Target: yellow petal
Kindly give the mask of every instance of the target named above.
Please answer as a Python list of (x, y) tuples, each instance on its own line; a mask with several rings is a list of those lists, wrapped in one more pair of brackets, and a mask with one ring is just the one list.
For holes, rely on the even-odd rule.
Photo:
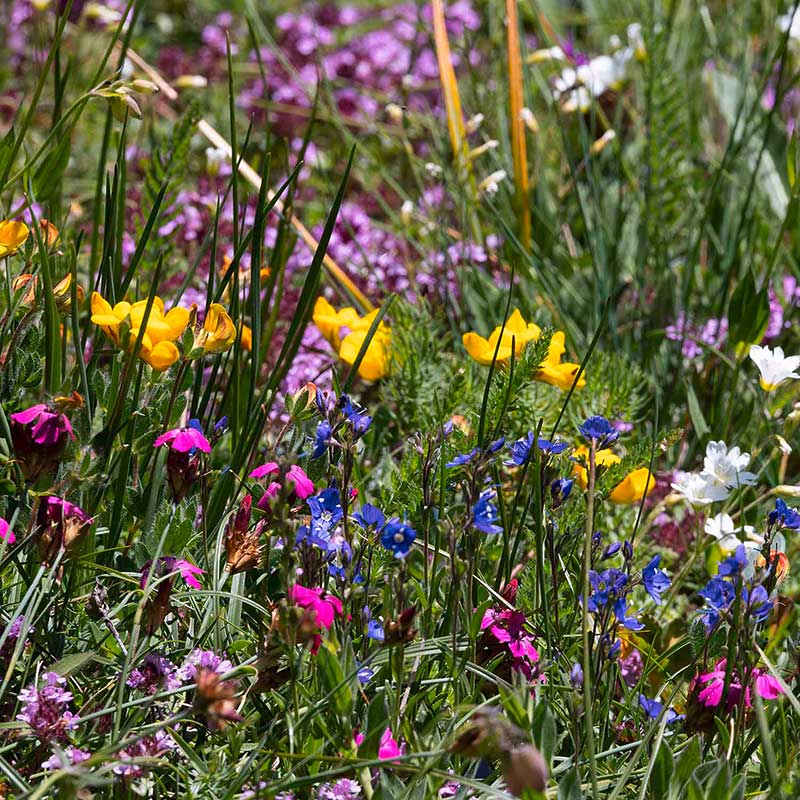
[(28, 226), (21, 222), (12, 220), (2, 220), (0, 223), (0, 258), (14, 253), (24, 244), (28, 237), (29, 233)]
[[(535, 380), (555, 386), (563, 391), (569, 391), (572, 387), (580, 365), (567, 362), (554, 365), (546, 362), (540, 366), (535, 376)], [(582, 374), (576, 386), (576, 389), (583, 388), (586, 383), (585, 376)]]
[[(619, 456), (609, 449), (604, 449), (596, 452), (595, 459), (596, 466), (601, 467), (606, 467), (614, 465), (621, 461)], [(582, 489), (586, 489), (587, 485), (587, 469), (576, 463), (573, 470), (577, 481)], [(582, 460), (588, 463), (588, 457), (589, 453), (588, 449), (585, 445), (581, 445), (574, 450), (573, 457), (578, 460)]]
[[(383, 378), (388, 373), (390, 338), (387, 334), (376, 331), (367, 348), (358, 370), (359, 376), (365, 380), (373, 382)], [(354, 363), (366, 339), (367, 331), (353, 331), (342, 339), (339, 355), (344, 362), (350, 365)]]
[(252, 331), (250, 327), (244, 325), (242, 326), (241, 345), (242, 349), (248, 352), (252, 351)]
[(140, 354), (141, 358), (155, 370), (161, 372), (167, 369), (171, 366), (179, 359), (180, 355), (177, 347), (171, 342), (163, 341), (156, 344), (150, 351), (145, 354), (143, 349)]
[(655, 485), (655, 480), (648, 468), (644, 467), (635, 470), (628, 474), (613, 490), (609, 496), (609, 500), (618, 504), (630, 504), (639, 503), (645, 495), (645, 489), (646, 487), (648, 495)]
[(179, 306), (176, 306), (167, 313), (164, 318), (170, 330), (170, 337), (174, 340), (180, 337), (183, 333), (188, 323), (190, 314), (189, 310)]
[(501, 365), (507, 363), (511, 355), (511, 339), (504, 339), (497, 349), (497, 329), (488, 340), (473, 332), (463, 333), (462, 340), (463, 344), (468, 353), (474, 360), (483, 365), (491, 365), (496, 349), (497, 353), (496, 364)]

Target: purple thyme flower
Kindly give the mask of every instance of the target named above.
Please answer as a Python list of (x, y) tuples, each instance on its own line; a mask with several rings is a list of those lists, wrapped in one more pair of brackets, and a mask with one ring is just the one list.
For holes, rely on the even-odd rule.
[(45, 741), (57, 741), (66, 739), (67, 732), (76, 726), (76, 716), (68, 709), (73, 699), (72, 693), (65, 689), (66, 679), (54, 672), (48, 672), (43, 675), (45, 683), (41, 688), (37, 688), (35, 683), (24, 689), (19, 693), (19, 698), (23, 705), (21, 712), (17, 715), (17, 719), (27, 723), (39, 739)]

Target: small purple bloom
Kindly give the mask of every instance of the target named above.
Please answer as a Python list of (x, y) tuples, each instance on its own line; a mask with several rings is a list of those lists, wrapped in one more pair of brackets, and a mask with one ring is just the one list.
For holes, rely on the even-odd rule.
[(483, 533), (490, 534), (497, 534), (502, 532), (503, 527), (495, 524), (499, 518), (499, 512), (497, 507), (493, 501), (496, 497), (496, 493), (494, 489), (487, 489), (481, 493), (477, 502), (473, 505), (472, 512), (472, 526)]

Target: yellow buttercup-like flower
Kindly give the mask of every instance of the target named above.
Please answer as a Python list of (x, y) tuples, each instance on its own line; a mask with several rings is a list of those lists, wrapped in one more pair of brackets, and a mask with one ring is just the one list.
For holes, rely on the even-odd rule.
[[(487, 339), (474, 332), (463, 333), (462, 340), (463, 344), (468, 353), (474, 360), (483, 365), (491, 365), (497, 349), (496, 364), (507, 364), (510, 359), (513, 345), (515, 356), (519, 356), (529, 342), (537, 340), (541, 333), (541, 329), (533, 323), (526, 323), (517, 308), (508, 318), (505, 327), (497, 326)], [(500, 343), (498, 348), (498, 339)]]
[(204, 320), (203, 326), (196, 332), (194, 345), (197, 349), (202, 348), (204, 353), (221, 353), (227, 351), (234, 344), (237, 334), (237, 327), (223, 306), (217, 303), (212, 303), (209, 308)]
[[(176, 307), (165, 313), (163, 301), (155, 296), (142, 339), (139, 357), (157, 371), (164, 371), (178, 360), (180, 353), (174, 342), (181, 337), (189, 321), (189, 311), (181, 307)], [(92, 322), (98, 325), (117, 346), (132, 349), (135, 345), (144, 317), (147, 304), (146, 300), (130, 303), (122, 301), (112, 306), (95, 291), (91, 298)], [(129, 326), (127, 340), (122, 343), (120, 329), (125, 321)]]
[[(648, 495), (655, 486), (655, 480), (648, 468), (644, 467), (632, 471), (615, 487), (607, 498), (616, 504), (635, 504), (640, 502), (645, 495), (645, 489)], [(598, 467), (608, 467), (620, 463), (620, 457), (608, 448), (596, 452), (595, 462)], [(579, 464), (575, 464), (574, 471), (578, 483), (584, 490), (587, 485), (587, 469)], [(588, 461), (588, 448), (584, 446), (577, 447), (573, 454), (575, 458)]]
[[(353, 307), (346, 307), (338, 311), (323, 297), (319, 297), (314, 306), (313, 321), (326, 339), (345, 363), (353, 365), (366, 339), (368, 333), (378, 313), (377, 309), (361, 317)], [(388, 373), (390, 362), (391, 331), (382, 321), (371, 339), (358, 369), (359, 376), (368, 381), (376, 381), (384, 377)]]
[(24, 223), (12, 220), (0, 220), (0, 258), (13, 254), (24, 244), (28, 237), (29, 233), (29, 229)]
[[(565, 335), (563, 331), (556, 331), (551, 339), (546, 359), (540, 366), (535, 376), (536, 380), (553, 385), (565, 391), (570, 390), (581, 365), (568, 362), (560, 362), (565, 350)], [(582, 374), (575, 388), (583, 388), (587, 382)]]

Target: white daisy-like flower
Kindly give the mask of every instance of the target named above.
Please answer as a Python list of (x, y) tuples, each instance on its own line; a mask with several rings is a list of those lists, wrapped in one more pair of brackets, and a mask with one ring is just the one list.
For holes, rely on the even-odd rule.
[(800, 379), (800, 375), (796, 371), (800, 365), (800, 356), (785, 356), (783, 349), (779, 346), (772, 350), (766, 346), (753, 345), (750, 350), (749, 356), (756, 365), (760, 373), (760, 384), (763, 389), (768, 392), (774, 391), (786, 380)]
[(680, 494), (694, 507), (703, 507), (711, 503), (727, 499), (728, 493), (724, 486), (720, 487), (715, 481), (709, 480), (707, 476), (696, 473), (680, 472), (675, 475), (676, 479), (671, 485), (674, 490)]
[(744, 535), (744, 542), (747, 547), (763, 544), (763, 537), (756, 532), (754, 527), (746, 525), (737, 529), (732, 518), (729, 514), (722, 512), (706, 520), (704, 527), (705, 533), (716, 539), (723, 550), (732, 551), (743, 542), (742, 535)]
[(739, 446), (734, 446), (729, 450), (724, 441), (711, 441), (707, 446), (702, 475), (728, 489), (754, 484), (756, 480), (756, 475), (746, 469), (750, 462), (750, 454), (741, 452)]

